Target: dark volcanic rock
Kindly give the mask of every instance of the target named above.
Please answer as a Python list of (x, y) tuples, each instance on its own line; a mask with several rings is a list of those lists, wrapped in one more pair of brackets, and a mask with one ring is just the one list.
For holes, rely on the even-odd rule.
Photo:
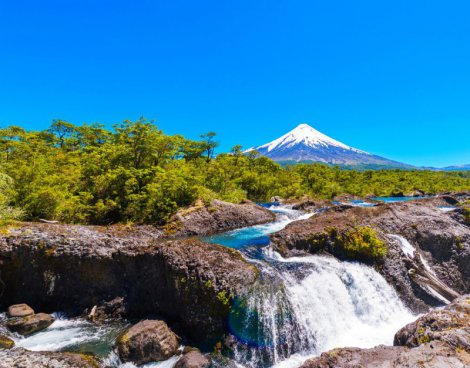
[(253, 203), (237, 204), (230, 203), (217, 200), (213, 200), (209, 207), (201, 203), (193, 207), (181, 210), (175, 215), (171, 223), (167, 225), (167, 234), (175, 237), (192, 236), (196, 235), (200, 236), (204, 236), (223, 231), (270, 222), (275, 219), (275, 215), (270, 211)]
[(403, 367), (440, 368), (455, 367), (462, 368), (470, 366), (470, 294), (456, 300), (450, 305), (441, 310), (435, 310), (417, 320), (398, 331), (395, 337), (395, 346), (380, 346), (370, 349), (346, 348), (337, 349), (324, 353), (320, 357), (306, 361), (300, 368), (396, 368)]
[(470, 354), (470, 294), (457, 299), (451, 304), (442, 309), (435, 310), (421, 317), (416, 321), (407, 325), (396, 333), (394, 341), (394, 345), (399, 346), (416, 347), (431, 341), (442, 341), (456, 349), (463, 349)]
[(211, 365), (211, 361), (205, 356), (198, 351), (191, 351), (182, 356), (183, 357), (178, 360), (174, 367), (175, 368), (209, 368)]
[(127, 312), (125, 302), (123, 297), (117, 297), (112, 300), (105, 302), (99, 305), (95, 306), (91, 309), (90, 313), (87, 313), (87, 318), (92, 322), (101, 322), (112, 319), (121, 319), (126, 316)]
[(96, 359), (89, 355), (74, 353), (50, 352), (34, 352), (19, 348), (0, 351), (0, 368), (83, 368), (98, 368), (101, 366)]
[(337, 349), (324, 353), (318, 358), (311, 359), (305, 362), (300, 368), (418, 368), (469, 368), (470, 361), (465, 353), (455, 351), (445, 344), (440, 342), (435, 342), (418, 347), (420, 348), (410, 349), (403, 347), (396, 347), (380, 346), (370, 349), (347, 348)]
[(13, 332), (16, 332), (22, 335), (30, 335), (37, 332), (42, 330), (50, 326), (54, 321), (54, 319), (51, 315), (43, 313), (38, 313), (30, 316), (17, 318), (13, 318), (7, 321), (6, 325), (9, 330)]
[(132, 361), (137, 365), (144, 364), (153, 361), (160, 361), (165, 360), (176, 354), (179, 346), (178, 338), (163, 321), (151, 320), (144, 320), (132, 326), (121, 334), (116, 341), (120, 359), (124, 362)]
[(151, 231), (144, 228), (113, 227), (109, 228), (42, 224), (26, 224), (22, 227), (13, 229), (0, 239), (0, 254), (2, 278), (6, 287), (0, 301), (0, 308), (19, 302), (26, 302), (37, 310), (55, 311), (60, 310), (72, 315), (77, 315), (116, 298), (123, 298), (126, 309), (126, 316), (132, 318), (144, 318), (153, 314), (159, 314), (170, 322), (177, 322), (183, 334), (196, 340), (217, 339), (226, 331), (226, 318), (229, 312), (231, 298), (241, 294), (256, 280), (258, 273), (256, 267), (245, 261), (238, 252), (218, 245), (205, 243), (196, 239), (174, 240), (157, 240)]
[[(444, 212), (436, 206), (448, 203), (446, 198), (439, 197), (431, 199), (377, 206), (372, 208), (343, 208), (335, 207), (317, 214), (309, 219), (292, 223), (283, 230), (271, 236), (273, 248), (285, 256), (299, 255), (313, 253), (329, 252), (339, 257), (329, 245), (318, 247), (318, 240), (328, 234), (332, 228), (340, 231), (358, 226), (367, 226), (375, 229), (381, 238), (387, 243), (389, 250), (387, 257), (376, 269), (382, 273), (389, 283), (393, 284), (400, 295), (413, 310), (423, 312), (429, 307), (443, 303), (428, 291), (428, 286), (437, 280), (450, 288), (448, 297), (451, 301), (456, 295), (470, 292), (470, 229), (464, 222), (463, 215), (458, 211)], [(404, 254), (397, 238), (389, 237), (390, 234), (402, 236), (416, 248), (417, 255), (412, 259)], [(431, 266), (435, 275), (430, 275), (422, 260)]]
[(308, 212), (312, 212), (318, 209), (327, 207), (327, 206), (331, 205), (331, 201), (320, 200), (304, 199), (292, 205), (292, 209), (297, 210), (305, 211)]
[(11, 317), (24, 317), (29, 316), (34, 314), (34, 310), (26, 304), (14, 304), (16, 305), (9, 306), (7, 312), (8, 316)]

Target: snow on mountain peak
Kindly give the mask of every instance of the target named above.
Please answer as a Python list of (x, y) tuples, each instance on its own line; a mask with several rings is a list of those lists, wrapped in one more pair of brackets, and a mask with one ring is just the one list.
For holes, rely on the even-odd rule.
[(256, 150), (259, 155), (267, 157), (279, 162), (318, 162), (339, 165), (346, 165), (350, 166), (359, 165), (363, 167), (380, 168), (396, 167), (403, 168), (412, 168), (412, 166), (391, 160), (356, 149), (346, 145), (320, 132), (307, 124), (302, 123), (288, 133), (273, 141), (263, 145), (250, 148), (245, 153)]
[(329, 137), (313, 128), (307, 124), (303, 123), (297, 126), (296, 128), (277, 139), (271, 142), (258, 147), (258, 149), (267, 149), (267, 153), (275, 149), (284, 148), (290, 148), (298, 144), (302, 144), (308, 147), (315, 148), (332, 146), (348, 150), (352, 150), (356, 152), (361, 152)]

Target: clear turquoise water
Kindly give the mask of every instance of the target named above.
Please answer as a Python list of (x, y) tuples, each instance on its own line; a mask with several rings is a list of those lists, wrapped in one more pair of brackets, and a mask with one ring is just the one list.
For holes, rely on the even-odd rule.
[(423, 199), (427, 198), (429, 197), (420, 196), (422, 197), (376, 197), (372, 198), (373, 200), (382, 202), (387, 203), (405, 202), (407, 201)]
[(252, 247), (261, 247), (269, 245), (270, 240), (268, 235), (281, 230), (292, 221), (310, 217), (310, 214), (305, 214), (302, 212), (279, 206), (265, 206), (276, 214), (276, 220), (270, 223), (248, 227), (210, 236), (202, 238), (202, 240), (211, 243), (219, 244), (228, 247), (236, 249), (240, 249)]
[(373, 203), (365, 202), (361, 200), (351, 200), (350, 203), (355, 206), (364, 207), (373, 207), (376, 205)]

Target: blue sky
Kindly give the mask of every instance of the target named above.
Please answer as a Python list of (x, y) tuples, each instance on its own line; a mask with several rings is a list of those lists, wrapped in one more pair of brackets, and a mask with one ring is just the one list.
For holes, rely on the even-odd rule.
[(77, 123), (98, 121), (108, 125), (143, 115), (154, 120), (167, 133), (181, 133), (193, 138), (206, 131), (216, 131), (223, 151), (240, 142), (246, 148), (277, 138), (303, 121), (345, 143), (367, 151), (412, 164), (439, 166), (470, 163), (470, 3), (466, 1), (346, 1), (281, 0), (271, 1), (186, 0), (122, 1), (117, 0), (11, 1), (0, 2), (0, 125), (21, 125), (31, 129), (45, 129), (55, 117)]

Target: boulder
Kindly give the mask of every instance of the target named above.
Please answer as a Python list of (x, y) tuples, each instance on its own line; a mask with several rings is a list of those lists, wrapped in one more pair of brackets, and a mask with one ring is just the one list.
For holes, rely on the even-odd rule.
[(14, 341), (7, 336), (2, 334), (0, 334), (0, 350), (5, 349), (9, 349), (13, 348), (15, 344)]
[(158, 320), (144, 320), (134, 325), (122, 333), (117, 340), (117, 348), (120, 359), (124, 362), (132, 362), (138, 365), (144, 364), (153, 361), (161, 361), (166, 360), (175, 355), (178, 350), (179, 344), (177, 336), (172, 332), (165, 322)]
[(442, 309), (435, 310), (421, 317), (416, 321), (409, 324), (398, 331), (395, 336), (394, 341), (394, 345), (399, 346), (404, 346), (413, 348), (432, 341), (443, 341), (455, 349), (459, 349), (464, 350), (470, 354), (470, 294), (457, 299), (451, 304)]
[(324, 208), (325, 208), (331, 205), (331, 201), (321, 200), (313, 200), (308, 198), (297, 202), (292, 205), (292, 209), (297, 210), (309, 212), (313, 212), (319, 209)]
[(211, 365), (211, 361), (205, 356), (198, 351), (191, 351), (183, 355), (183, 357), (178, 360), (174, 367), (175, 368), (209, 368)]
[(24, 317), (29, 316), (34, 314), (34, 310), (26, 304), (16, 304), (8, 307), (7, 314), (10, 318), (17, 317)]
[(79, 353), (53, 352), (36, 352), (30, 351), (20, 348), (16, 348), (8, 350), (0, 350), (0, 368), (7, 368), (12, 367), (19, 368), (27, 368), (31, 367), (38, 368), (98, 368), (102, 366), (99, 363), (93, 356)]
[(9, 330), (20, 334), (26, 336), (40, 331), (50, 326), (54, 321), (54, 319), (51, 315), (43, 313), (39, 313), (30, 316), (11, 319), (7, 321), (6, 325)]

